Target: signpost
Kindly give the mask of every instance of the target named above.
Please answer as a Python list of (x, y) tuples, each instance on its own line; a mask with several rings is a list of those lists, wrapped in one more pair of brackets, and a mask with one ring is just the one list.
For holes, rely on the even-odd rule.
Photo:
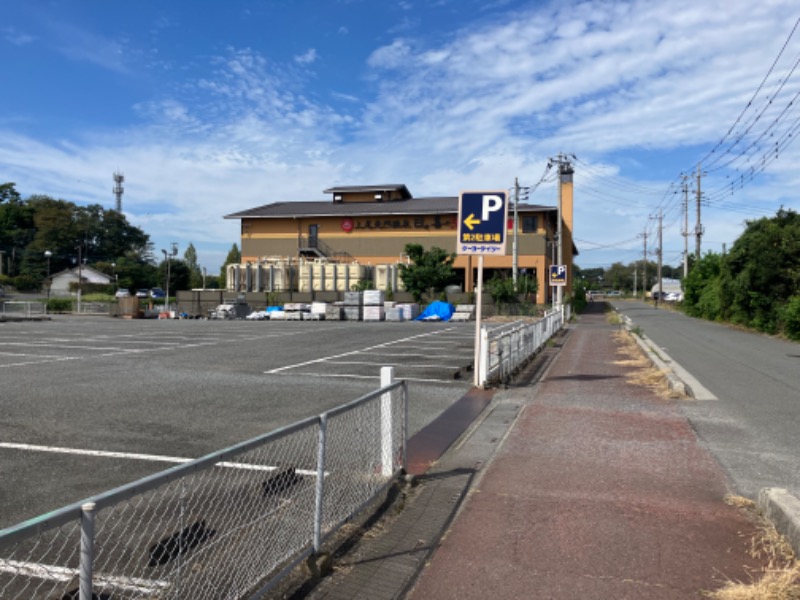
[(554, 308), (559, 305), (556, 299), (557, 294), (555, 292), (561, 289), (567, 285), (567, 267), (564, 265), (551, 265), (549, 268), (549, 282), (553, 296)]
[(505, 191), (465, 191), (460, 194), (458, 224), (457, 255), (478, 255), (478, 269), (476, 299), (476, 323), (474, 361), (474, 383), (476, 387), (480, 382), (480, 340), (482, 313), (483, 262), (484, 255), (504, 255), (506, 251), (506, 239), (508, 212), (507, 195)]

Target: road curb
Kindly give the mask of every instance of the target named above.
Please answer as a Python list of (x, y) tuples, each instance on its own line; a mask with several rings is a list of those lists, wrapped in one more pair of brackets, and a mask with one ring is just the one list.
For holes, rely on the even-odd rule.
[(758, 493), (758, 506), (764, 516), (775, 526), (776, 530), (788, 540), (794, 551), (796, 556), (800, 556), (800, 501), (785, 489), (779, 488), (764, 488)]
[(661, 349), (656, 350), (656, 345), (646, 336), (642, 332), (633, 332), (633, 321), (626, 315), (622, 314), (617, 311), (621, 318), (626, 329), (628, 330), (654, 366), (663, 372), (667, 378), (668, 388), (678, 394), (690, 397), (699, 401), (710, 401), (719, 400), (716, 396), (702, 385), (696, 378)]
[(652, 347), (648, 338), (642, 334), (637, 334), (631, 330), (631, 322), (629, 318), (624, 317), (626, 328), (636, 342), (656, 368), (663, 372), (667, 378), (669, 390), (682, 395), (692, 395), (689, 388), (674, 372), (671, 365), (664, 361), (655, 351)]

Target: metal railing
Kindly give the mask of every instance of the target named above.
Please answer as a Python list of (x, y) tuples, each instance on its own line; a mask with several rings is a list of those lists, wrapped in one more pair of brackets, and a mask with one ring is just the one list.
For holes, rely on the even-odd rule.
[(350, 403), (283, 428), (0, 531), (0, 596), (4, 599), (98, 598), (219, 599), (257, 598), (264, 595), (305, 558), (318, 551), (326, 539), (385, 490), (405, 464), (407, 432), (407, 386), (404, 381), (392, 382), (391, 368), (383, 368), (381, 388)]
[(315, 237), (300, 235), (298, 241), (298, 246), (299, 250), (317, 250), (320, 256), (339, 262), (352, 262), (355, 258), (346, 251), (338, 251), (322, 241), (319, 237)]
[(0, 303), (2, 307), (2, 314), (11, 316), (26, 317), (40, 316), (46, 314), (46, 303), (39, 301), (6, 301)]
[(555, 309), (546, 313), (542, 319), (534, 323), (518, 321), (490, 330), (485, 327), (481, 327), (481, 346), (478, 383), (482, 385), (501, 382), (508, 382), (513, 374), (536, 354), (543, 349), (546, 343), (564, 324), (571, 315), (569, 304), (564, 307)]

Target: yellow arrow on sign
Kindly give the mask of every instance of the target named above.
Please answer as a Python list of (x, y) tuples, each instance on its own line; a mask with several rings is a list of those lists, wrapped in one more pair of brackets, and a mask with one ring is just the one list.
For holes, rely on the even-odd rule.
[(470, 231), (473, 230), (474, 226), (480, 224), (482, 220), (476, 219), (474, 213), (472, 213), (462, 222), (468, 227)]

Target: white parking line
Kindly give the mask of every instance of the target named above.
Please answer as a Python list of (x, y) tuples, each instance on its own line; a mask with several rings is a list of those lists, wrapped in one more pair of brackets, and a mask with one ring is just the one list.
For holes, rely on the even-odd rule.
[[(18, 443), (6, 443), (0, 442), (0, 448), (77, 455), (107, 458), (117, 458), (179, 464), (191, 462), (197, 459), (192, 458), (176, 457), (135, 453), (130, 453), (92, 450), (34, 445)], [(274, 466), (222, 461), (214, 466), (234, 469), (262, 471), (274, 471), (279, 468)], [(317, 472), (313, 470), (295, 469), (296, 474), (315, 476)]]
[[(374, 380), (380, 381), (380, 376), (347, 374), (329, 374), (314, 372), (305, 372), (295, 373), (281, 372), (279, 373), (271, 373), (269, 374), (285, 376), (289, 375), (294, 376), (300, 375), (306, 377), (333, 378)], [(437, 379), (431, 378), (402, 377), (403, 381), (430, 383), (436, 383), (451, 382), (454, 380), (442, 378)]]
[(330, 360), (328, 364), (347, 365), (356, 365), (379, 366), (394, 366), (421, 369), (458, 369), (462, 367), (458, 366), (444, 365), (438, 364), (434, 365), (430, 364), (422, 364), (418, 365), (394, 362), (382, 361), (375, 362), (369, 361), (344, 361)]
[(52, 362), (60, 362), (72, 360), (80, 360), (80, 357), (49, 357), (43, 360), (29, 360), (31, 361), (13, 363), (5, 364), (0, 365), (0, 368), (5, 368), (19, 366), (25, 366), (49, 363)]
[[(79, 570), (53, 565), (48, 565), (10, 560), (0, 559), (0, 572), (3, 572), (40, 579), (57, 581), (67, 583), (79, 575)], [(168, 587), (170, 582), (159, 580), (151, 580), (129, 577), (104, 576), (100, 574), (94, 574), (94, 581), (100, 585), (108, 587), (113, 587), (121, 590), (148, 594), (153, 594)]]
[(361, 353), (368, 352), (375, 349), (388, 347), (397, 344), (424, 337), (434, 336), (441, 332), (430, 332), (421, 334), (373, 346), (336, 355), (333, 355), (304, 362), (277, 368), (263, 372), (267, 374), (275, 374), (286, 370), (298, 368), (313, 364), (317, 364), (328, 361), (333, 359), (346, 357)]

